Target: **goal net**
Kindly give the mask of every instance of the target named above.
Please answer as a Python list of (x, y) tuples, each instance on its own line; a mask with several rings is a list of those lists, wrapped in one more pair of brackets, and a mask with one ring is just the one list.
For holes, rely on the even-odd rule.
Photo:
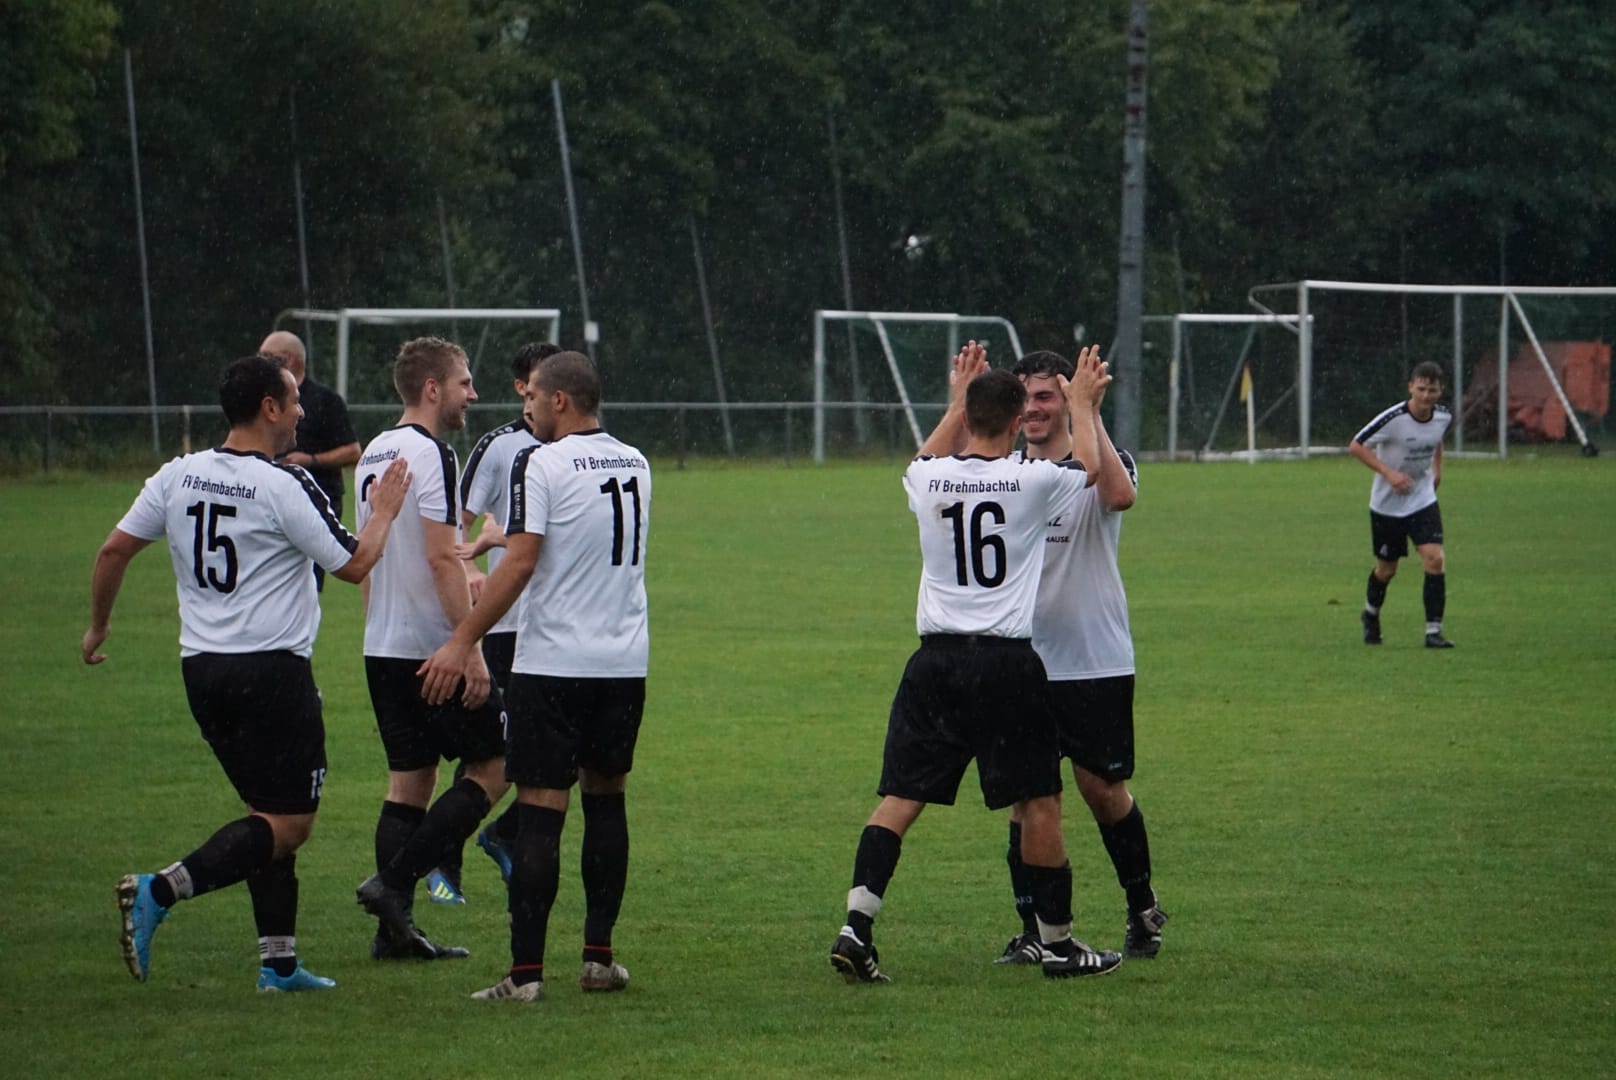
[(1616, 287), (1561, 288), (1537, 286), (1431, 285), (1308, 280), (1254, 287), (1249, 300), (1261, 313), (1302, 316), (1295, 339), (1294, 378), (1288, 388), (1296, 394), (1296, 442), (1303, 454), (1344, 447), (1367, 420), (1404, 396), (1409, 372), (1418, 362), (1435, 361), (1445, 370), (1445, 403), (1455, 414), (1450, 438), (1455, 451), (1507, 455), (1513, 445), (1561, 441), (1579, 445), (1584, 453), (1594, 455), (1609, 407), (1610, 344), (1616, 325)]
[(1001, 366), (1022, 356), (1021, 342), (1012, 323), (1002, 317), (948, 313), (815, 311), (813, 326), (814, 356), (814, 460), (822, 463), (829, 445), (859, 451), (873, 444), (892, 445), (910, 443), (917, 449), (947, 406), (949, 369), (953, 357), (969, 339), (987, 344), (989, 360)]

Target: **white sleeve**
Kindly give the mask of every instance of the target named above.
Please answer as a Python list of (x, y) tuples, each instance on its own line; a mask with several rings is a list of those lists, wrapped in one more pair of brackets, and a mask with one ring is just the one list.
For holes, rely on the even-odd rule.
[(500, 500), (500, 488), (508, 482), (508, 464), (501, 468), (503, 456), (497, 453), (498, 442), (489, 447), (489, 452), (468, 462), (468, 473), (463, 479), (463, 510), (477, 516), (491, 510)]
[(172, 474), (180, 465), (181, 459), (173, 459), (146, 480), (140, 493), (117, 526), (118, 530), (143, 540), (154, 541), (166, 535), (166, 494)]
[(416, 495), (419, 516), (425, 520), (459, 525), (458, 516), (455, 512), (455, 500), (452, 452), (443, 452), (436, 443), (427, 446), (423, 452), (412, 457), (409, 464), (414, 476), (411, 486)]
[(358, 545), (358, 539), (346, 530), (332, 511), (327, 497), (305, 470), (295, 466), (282, 466), (291, 483), (276, 484), (276, 509), (281, 528), (292, 543), (324, 569), (333, 572), (345, 565)]

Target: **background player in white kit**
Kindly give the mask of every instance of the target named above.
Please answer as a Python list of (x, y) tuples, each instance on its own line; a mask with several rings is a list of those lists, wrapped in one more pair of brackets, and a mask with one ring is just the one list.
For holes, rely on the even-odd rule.
[[(1043, 462), (1017, 463), (1007, 459), (1019, 429), (1025, 390), (1014, 374), (984, 369), (983, 350), (973, 342), (955, 360), (950, 409), (903, 478), (910, 507), (917, 517), (923, 565), (916, 613), (921, 645), (908, 662), (891, 707), (877, 805), (860, 837), (844, 924), (831, 950), (831, 964), (850, 982), (886, 982), (873, 941), (873, 925), (899, 858), (903, 836), (928, 803), (952, 804), (967, 764), (975, 757), (985, 804), (992, 810), (1015, 805), (1022, 816), (1021, 852), (1035, 899), (1045, 976), (1058, 978), (1106, 973), (1122, 962), (1119, 953), (1094, 951), (1070, 937), (1072, 880), (1060, 828), (1060, 763), (1043, 666), (1031, 644), (1034, 600), (1042, 565), (1045, 525), (1090, 479), (1084, 472)], [(1071, 383), (1060, 380), (1086, 435), (1079, 451), (1094, 457), (1091, 400), (1110, 378), (1098, 362), (1085, 363)], [(927, 450), (953, 445), (962, 420), (968, 436), (964, 454), (935, 458)]]
[[(474, 605), (487, 576), (471, 561), (486, 552), (489, 574), (496, 568), (504, 552), (504, 526), (508, 517), (511, 466), (518, 451), (539, 443), (523, 410), (524, 414), (484, 434), (470, 453), (460, 479), (461, 513), (465, 541), (457, 545), (457, 554), (467, 561), (467, 574)], [(506, 688), (515, 651), (517, 613), (513, 606), (482, 638), (481, 649), (492, 683), (502, 691)], [(508, 882), (511, 870), (510, 847), (514, 843), (517, 819), (514, 800), (505, 812), (478, 832), (477, 843), (499, 867), (503, 881)], [(461, 848), (457, 846), (428, 878), (428, 894), (436, 902), (465, 902), (461, 888)], [(539, 361), (563, 350), (547, 341), (523, 344), (512, 358), (511, 372), (516, 395), (525, 402), (527, 385)], [(475, 542), (468, 540), (480, 516), (485, 522)]]
[(297, 880), (294, 853), (310, 835), (326, 772), (321, 702), (308, 664), (321, 616), (311, 564), (318, 563), (341, 581), (360, 582), (379, 558), (410, 481), (405, 463), (395, 462), (372, 484), (372, 517), (356, 538), (343, 528), (311, 476), (301, 468), (272, 463), (294, 445), (299, 416), (297, 382), (277, 359), (255, 355), (230, 364), (220, 384), (220, 401), (231, 430), (221, 446), (172, 460), (152, 476), (98, 553), (93, 573), (91, 622), (80, 644), (85, 663), (101, 664), (107, 657), (97, 651), (110, 633), (109, 619), (130, 560), (152, 541), (167, 537), (176, 583), (181, 621), (182, 672), (192, 714), (250, 815), (220, 827), (200, 848), (155, 874), (127, 874), (116, 889), (123, 920), (121, 944), (130, 973), (143, 982), (149, 976), (151, 938), (174, 904), (246, 880), (259, 936), (260, 991), (327, 990), (335, 983), (304, 970), (296, 957)]
[(1362, 620), (1364, 644), (1378, 645), (1382, 641), (1379, 617), (1389, 583), (1412, 540), (1425, 572), (1423, 593), (1426, 648), (1452, 649), (1453, 644), (1442, 635), (1446, 591), (1442, 520), (1436, 497), (1442, 471), (1442, 442), (1452, 417), (1448, 409), (1437, 402), (1443, 392), (1443, 373), (1438, 363), (1424, 362), (1413, 368), (1408, 385), (1409, 399), (1383, 411), (1358, 432), (1349, 445), (1349, 452), (1375, 472), (1370, 501), (1372, 541), (1376, 561), (1368, 580)]
[(519, 823), (509, 887), (512, 965), (503, 980), (471, 996), (480, 1000), (540, 1000), (548, 920), (559, 886), (559, 847), (572, 785), (579, 785), (584, 819), (581, 864), (586, 906), (580, 987), (586, 991), (622, 990), (629, 972), (615, 961), (611, 939), (626, 884), (629, 844), (624, 794), (643, 713), (648, 656), (648, 627), (644, 559), (651, 499), (651, 475), (644, 455), (599, 428), (600, 381), (593, 364), (580, 353), (566, 352), (542, 360), (529, 382), (527, 415), (542, 445), (521, 451), (513, 465), (506, 552), (469, 617), (422, 669), (429, 700), (443, 700), (476, 656), (476, 641), (521, 597), (517, 649), (509, 685), (507, 774), (517, 786)]
[[(1135, 503), (1138, 476), (1131, 456), (1114, 448), (1100, 417), (1101, 387), (1092, 412), (1096, 459), (1091, 464), (1095, 481), (1048, 522), (1032, 641), (1046, 668), (1062, 754), (1071, 760), (1075, 784), (1094, 818), (1127, 900), (1124, 957), (1151, 958), (1158, 954), (1166, 914), (1160, 910), (1151, 884), (1152, 868), (1145, 820), (1125, 782), (1133, 775), (1135, 749), (1133, 715), (1135, 668), (1126, 597), (1117, 558), (1122, 513)], [(1025, 355), (1014, 368), (1029, 393), (1022, 424), (1026, 458), (1074, 465), (1072, 421), (1057, 380), (1072, 375), (1074, 364), (1054, 352), (1038, 351)], [(1007, 860), (1024, 931), (1011, 940), (996, 962), (1030, 964), (1042, 960), (1030, 894), (1019, 852), (1020, 822), (1012, 810)]]
[[(414, 927), (412, 903), (415, 885), (452, 849), (465, 841), (508, 787), (504, 777), (504, 737), (499, 694), (490, 694), (488, 674), (479, 654), (467, 668), (462, 696), (429, 706), (422, 698), (417, 669), (465, 618), (471, 606), (465, 566), (455, 551), (460, 529), (456, 456), (440, 435), (464, 427), (467, 407), (476, 397), (464, 352), (452, 342), (428, 336), (405, 342), (394, 364), (394, 385), (405, 406), (398, 426), (378, 434), (364, 450), (355, 474), (360, 524), (370, 512), (367, 493), (375, 476), (393, 460), (408, 460), (415, 478), (384, 558), (367, 585), (364, 651), (367, 682), (389, 768), (388, 792), (379, 814), (375, 840), (376, 874), (359, 885), (357, 899), (381, 924), (371, 953), (378, 958), (465, 956), (465, 951), (434, 946)], [(436, 785), (439, 758), (462, 760), (467, 772), (427, 808)]]

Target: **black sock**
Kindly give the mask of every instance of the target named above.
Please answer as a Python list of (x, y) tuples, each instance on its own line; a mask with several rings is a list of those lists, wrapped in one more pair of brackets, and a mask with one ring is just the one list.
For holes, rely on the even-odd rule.
[(611, 942), (613, 929), (619, 913), (625, 888), (629, 856), (629, 834), (626, 819), (625, 795), (620, 792), (613, 794), (582, 794), (581, 800), (584, 822), (581, 856), (581, 871), (586, 903), (584, 930), (584, 960), (612, 964)]
[(167, 907), (180, 899), (191, 898), (244, 881), (253, 873), (268, 864), (273, 857), (274, 833), (268, 821), (256, 814), (224, 825), (198, 848), (174, 866), (157, 875), (152, 882), (152, 894), (157, 903)]
[(549, 914), (559, 888), (559, 846), (566, 812), (518, 802), (518, 835), (512, 849), (512, 873), (508, 889), (511, 931), (512, 979), (519, 983), (541, 980)]
[(385, 885), (402, 892), (412, 892), (416, 883), (439, 864), (450, 847), (462, 844), (475, 830), (490, 808), (488, 797), (479, 784), (470, 779), (461, 779), (439, 797), (427, 811), (418, 828), (380, 874)]
[(1377, 614), (1384, 603), (1389, 582), (1379, 579), (1372, 570), (1369, 575), (1366, 593), (1366, 610)]
[(489, 830), (496, 842), (508, 848), (514, 843), (517, 834), (519, 818), (516, 801), (513, 799), (505, 811), (489, 826)]
[[(457, 844), (451, 844), (436, 866), (443, 871), (458, 888), (461, 880), (463, 865), (464, 841)], [(457, 762), (453, 779), (457, 783), (465, 777), (465, 762)]]
[(1020, 851), (1021, 839), (1021, 824), (1011, 820), (1008, 831), (1009, 841), (1006, 856), (1015, 902), (1016, 911), (1022, 922), (1024, 934), (1036, 937), (1037, 931), (1033, 897)]
[[(883, 897), (900, 857), (902, 840), (898, 834), (881, 826), (867, 825), (862, 833), (856, 854), (852, 885), (855, 890), (862, 887), (878, 900)], [(847, 922), (860, 939), (866, 943), (870, 941), (873, 928), (874, 913), (849, 907)]]
[(1440, 623), (1443, 619), (1445, 611), (1445, 574), (1428, 574), (1424, 576), (1423, 595), (1426, 622), (1431, 623)]
[(1154, 894), (1151, 887), (1151, 866), (1147, 830), (1136, 800), (1129, 812), (1118, 821), (1109, 825), (1097, 824), (1104, 845), (1113, 863), (1119, 884), (1125, 890), (1129, 911), (1134, 912), (1146, 910), (1154, 904)]
[(1028, 878), (1035, 904), (1037, 919), (1047, 925), (1058, 928), (1069, 928), (1073, 920), (1072, 911), (1072, 875), (1069, 863), (1057, 867), (1050, 867), (1026, 864)]
[(295, 854), (285, 859), (270, 863), (247, 878), (259, 943), (261, 964), (272, 968), (281, 976), (291, 975), (297, 966), (295, 942), (299, 884), (295, 871)]
[(374, 846), (377, 873), (383, 872), (419, 827), (426, 814), (426, 809), (390, 801), (383, 801), (376, 828)]

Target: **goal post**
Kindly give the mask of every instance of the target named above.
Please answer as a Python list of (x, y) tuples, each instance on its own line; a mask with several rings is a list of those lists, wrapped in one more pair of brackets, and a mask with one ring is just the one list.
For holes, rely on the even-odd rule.
[[(1306, 319), (1299, 327), (1297, 360), (1300, 432), (1303, 454), (1311, 451), (1317, 426), (1314, 404), (1336, 398), (1355, 400), (1366, 379), (1393, 395), (1402, 385), (1402, 377), (1382, 387), (1395, 374), (1403, 377), (1417, 359), (1444, 360), (1449, 368), (1455, 451), (1464, 452), (1468, 424), (1496, 429), (1496, 456), (1507, 457), (1513, 417), (1510, 402), (1511, 361), (1526, 358), (1541, 371), (1544, 392), (1564, 414), (1567, 429), (1590, 457), (1598, 452), (1554, 364), (1540, 328), (1552, 318), (1558, 337), (1607, 342), (1616, 326), (1616, 287), (1383, 283), (1319, 279), (1258, 285), (1248, 291), (1248, 301), (1263, 314), (1289, 313)], [(1466, 353), (1467, 319), (1474, 319), (1480, 307), (1484, 338), (1493, 340), (1483, 355), (1488, 364), (1496, 367), (1496, 384), (1468, 387)], [(1475, 404), (1488, 403), (1496, 392), (1495, 417), (1476, 415)], [(1333, 422), (1338, 435), (1344, 418), (1336, 417)], [(1511, 354), (1512, 334), (1520, 349)], [(1568, 310), (1555, 313), (1555, 304)]]
[(394, 325), (414, 323), (453, 322), (463, 320), (483, 323), (485, 336), (488, 323), (496, 322), (528, 322), (544, 324), (546, 341), (558, 343), (561, 311), (554, 308), (364, 308), (312, 309), (292, 308), (281, 311), (274, 320), (273, 327), (279, 330), (286, 321), (334, 323), (336, 331), (336, 359), (334, 388), (344, 399), (348, 399), (352, 332), (355, 325)]
[[(862, 411), (876, 403), (889, 402), (900, 412), (917, 449), (925, 439), (917, 413), (916, 394), (933, 393), (939, 384), (945, 388), (949, 361), (968, 337), (984, 340), (1001, 333), (1016, 359), (1022, 355), (1021, 342), (1013, 324), (1003, 317), (949, 313), (815, 310), (813, 314), (813, 446), (815, 463), (823, 463), (826, 451), (827, 417), (835, 410), (851, 411), (857, 423)], [(835, 324), (848, 329), (847, 369), (844, 395), (839, 398), (831, 394), (828, 328)], [(861, 369), (856, 336), (866, 334), (882, 358), (877, 366), (891, 381), (876, 380)], [(905, 336), (924, 329), (937, 339), (927, 343), (918, 365), (905, 363), (913, 351), (905, 348)], [(891, 390), (891, 397), (876, 397), (868, 388), (876, 383)]]

